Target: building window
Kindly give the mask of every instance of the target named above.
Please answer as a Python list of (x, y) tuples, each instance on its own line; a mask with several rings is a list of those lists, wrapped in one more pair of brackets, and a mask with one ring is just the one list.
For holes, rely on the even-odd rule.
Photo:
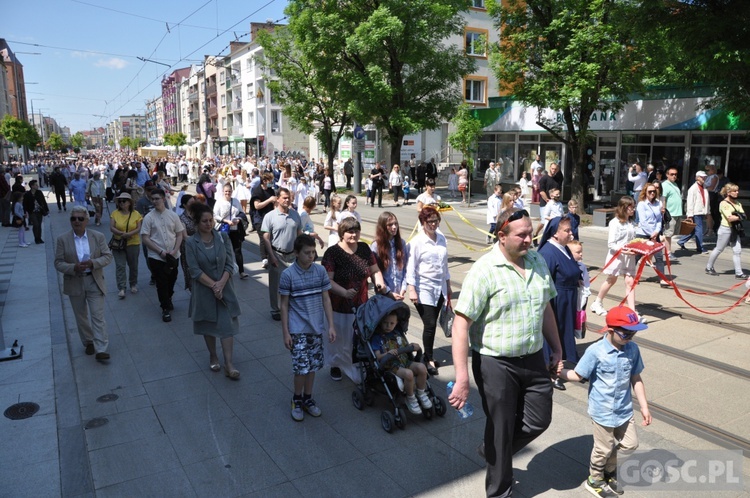
[(226, 96), (227, 95), (223, 94), (221, 96), (221, 107), (225, 107), (226, 105)]
[(479, 57), (487, 57), (487, 49), (488, 31), (474, 28), (469, 29), (467, 28), (465, 35), (465, 50), (468, 55)]
[(486, 104), (486, 92), (487, 78), (479, 77), (474, 77), (465, 80), (464, 96), (466, 102), (478, 104)]
[(277, 110), (272, 110), (271, 113), (271, 132), (279, 132), (281, 131), (280, 124), (280, 112)]
[(219, 81), (220, 83), (224, 83), (225, 79), (225, 72), (223, 71), (221, 71), (219, 77)]
[(247, 124), (252, 126), (253, 125), (255, 124), (254, 113), (255, 112), (248, 112), (247, 115)]
[(222, 119), (222, 129), (225, 130), (227, 129), (227, 119), (228, 118), (224, 117)]
[(472, 0), (471, 3), (471, 7), (475, 9), (485, 9), (485, 1), (483, 0)]

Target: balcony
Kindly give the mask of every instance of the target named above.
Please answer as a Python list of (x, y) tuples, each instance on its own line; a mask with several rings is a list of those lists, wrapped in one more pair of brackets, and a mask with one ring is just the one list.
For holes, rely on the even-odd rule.
[(241, 112), (243, 108), (243, 101), (238, 99), (232, 103), (232, 108), (233, 112)]
[(188, 101), (192, 103), (194, 102), (198, 102), (198, 91), (188, 92)]
[(227, 112), (231, 112), (233, 109), (233, 105), (231, 101), (227, 101), (229, 102), (226, 102), (225, 107)]
[(235, 136), (242, 136), (243, 134), (243, 126), (241, 125), (235, 125), (230, 127), (229, 132), (230, 130), (230, 135)]
[(240, 78), (236, 76), (232, 76), (231, 81), (231, 85), (233, 88), (237, 88), (241, 86), (242, 83), (241, 78)]
[(217, 86), (215, 82), (211, 83), (209, 83), (206, 88), (206, 95), (215, 95), (217, 91)]
[(215, 140), (219, 138), (219, 130), (215, 128), (212, 128), (209, 133), (212, 139)]
[(214, 103), (213, 105), (209, 105), (208, 110), (209, 119), (210, 118), (216, 118), (218, 115), (218, 111), (217, 107)]

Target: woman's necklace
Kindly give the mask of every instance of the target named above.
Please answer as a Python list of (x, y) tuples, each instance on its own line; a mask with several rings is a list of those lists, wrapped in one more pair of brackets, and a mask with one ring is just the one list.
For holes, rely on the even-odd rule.
[(208, 240), (202, 235), (201, 234), (201, 239), (204, 244), (209, 244), (213, 242), (213, 234), (210, 234), (210, 236), (208, 239)]

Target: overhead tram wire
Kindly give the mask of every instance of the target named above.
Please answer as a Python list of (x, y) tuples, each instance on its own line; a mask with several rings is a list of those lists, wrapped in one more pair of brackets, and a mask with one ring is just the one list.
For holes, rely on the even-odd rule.
[[(157, 19), (141, 15), (123, 11), (99, 5), (93, 4), (79, 0), (71, 0), (73, 2), (121, 14), (143, 19), (174, 27), (183, 22), (177, 23), (170, 23), (169, 21)], [(182, 24), (182, 26), (200, 29), (210, 30), (214, 30), (215, 27), (200, 26), (196, 25)], [(192, 14), (188, 17), (192, 16), (196, 12), (204, 7), (214, 0), (210, 0), (200, 7)]]
[[(119, 107), (109, 114), (110, 117), (116, 114), (120, 110), (131, 102), (141, 94), (144, 90), (164, 76), (168, 71), (184, 61), (210, 43), (220, 36), (225, 34), (248, 19), (275, 2), (277, 0), (271, 0), (266, 3), (236, 23), (215, 36), (179, 60), (161, 73), (159, 76), (150, 82), (141, 90)], [(132, 82), (132, 80), (118, 96), (122, 94), (129, 86)], [(228, 44), (219, 54), (228, 48)], [(279, 21), (286, 18), (286, 16), (280, 19)]]

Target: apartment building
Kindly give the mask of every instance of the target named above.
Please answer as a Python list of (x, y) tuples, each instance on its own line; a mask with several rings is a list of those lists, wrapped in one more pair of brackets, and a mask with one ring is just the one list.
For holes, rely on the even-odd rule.
[(5, 68), (5, 76), (3, 86), (5, 87), (4, 98), (10, 105), (10, 114), (21, 120), (28, 121), (28, 117), (26, 101), (25, 83), (23, 66), (20, 62), (7, 43), (5, 39), (0, 38), (0, 58)]
[(162, 135), (169, 133), (175, 133), (180, 131), (180, 127), (179, 120), (181, 103), (179, 99), (179, 94), (178, 89), (182, 80), (188, 77), (190, 73), (190, 67), (175, 70), (170, 75), (163, 77), (161, 84), (162, 92), (161, 96), (162, 100), (164, 121), (164, 132)]

